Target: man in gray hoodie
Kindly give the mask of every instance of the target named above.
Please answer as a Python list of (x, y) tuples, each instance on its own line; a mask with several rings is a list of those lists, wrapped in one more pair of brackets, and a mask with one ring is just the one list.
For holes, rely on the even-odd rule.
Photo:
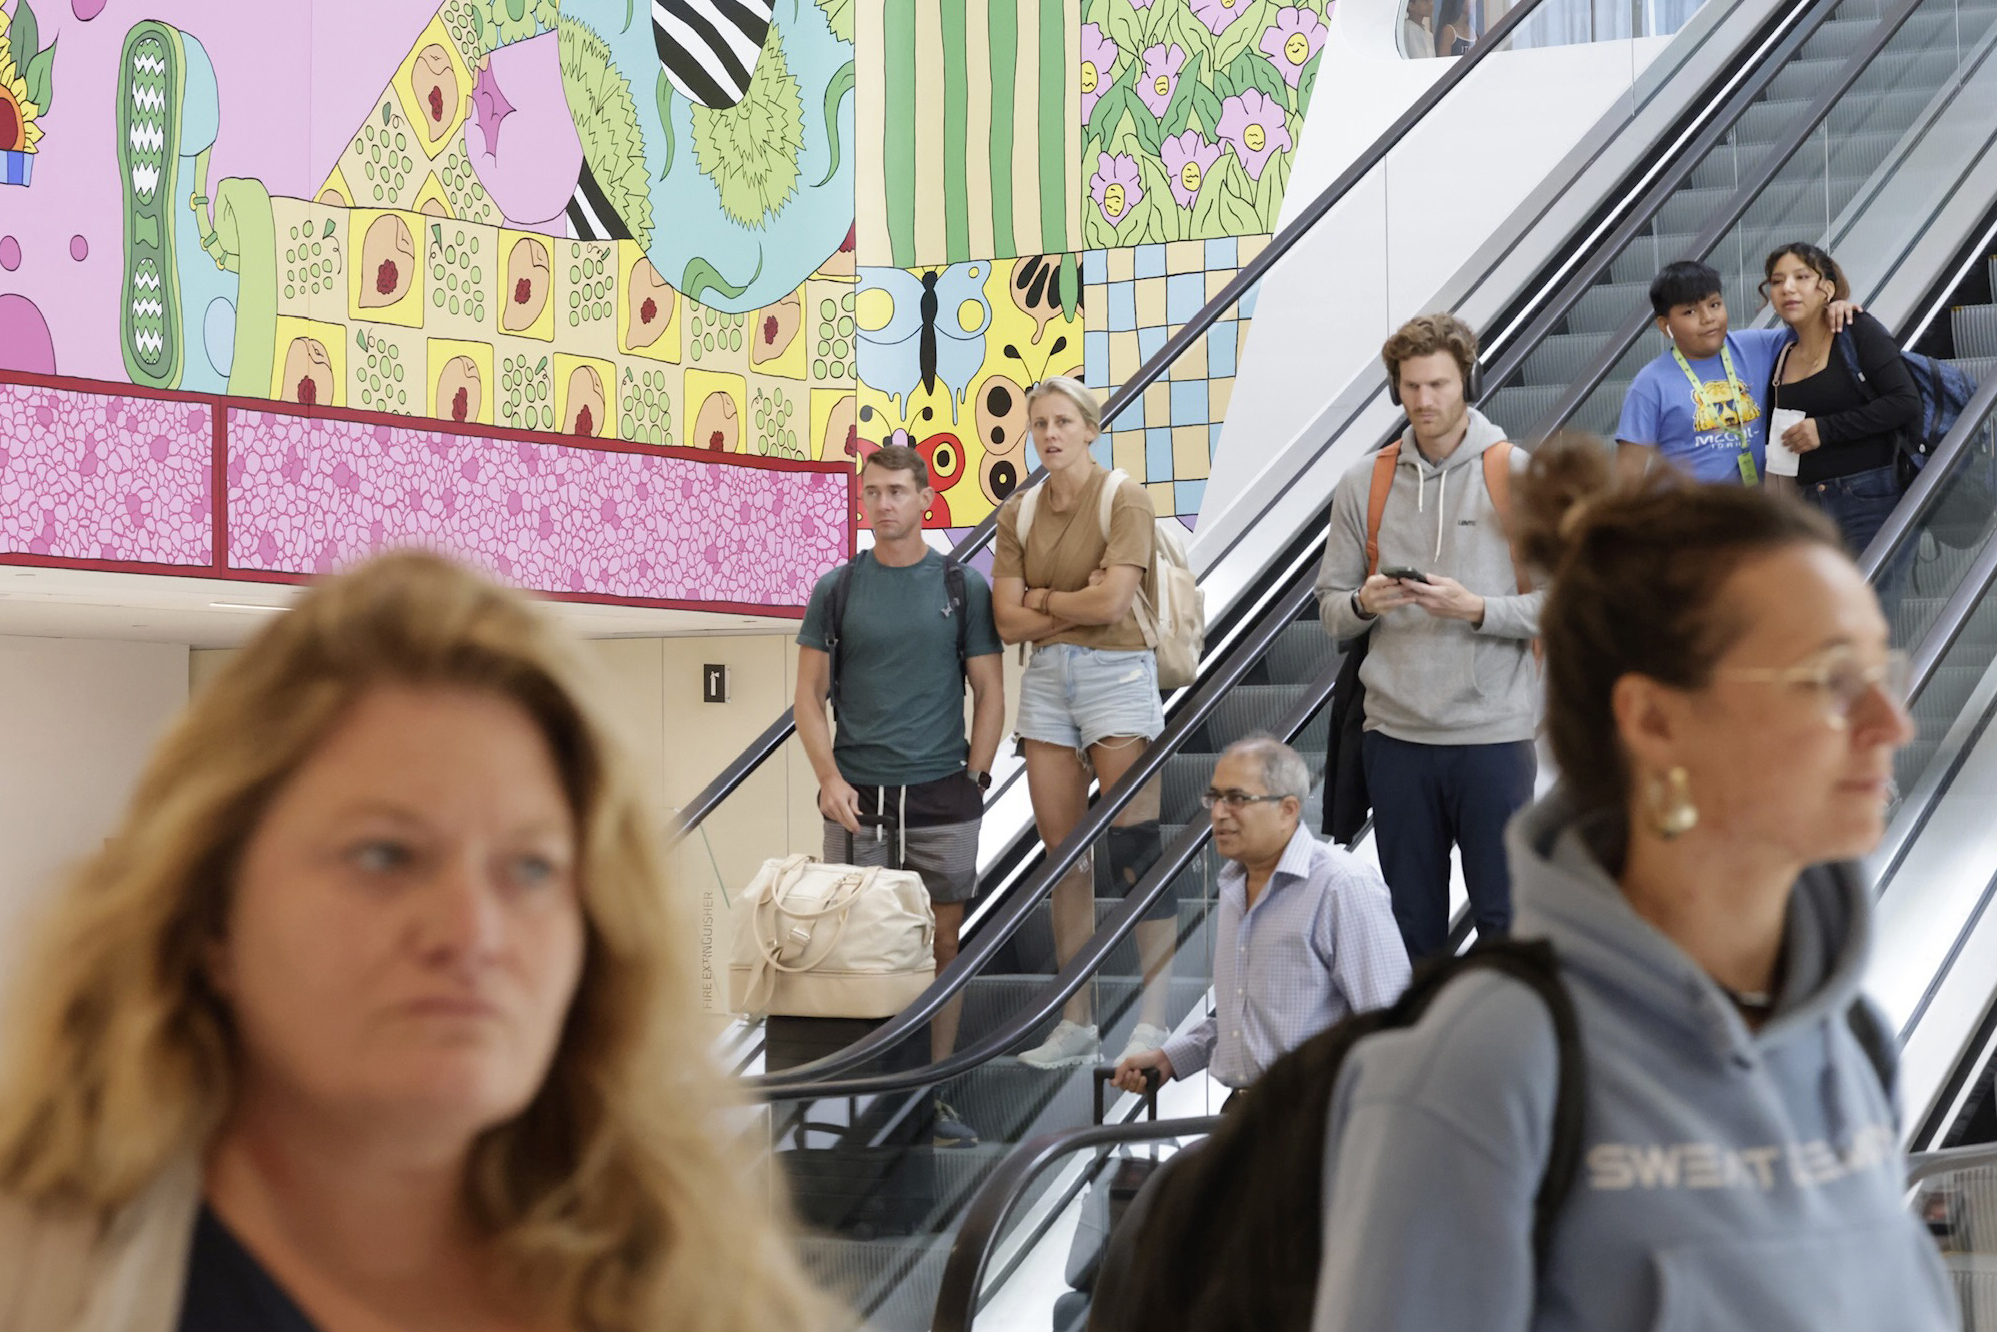
[(1378, 520), (1377, 549), (1369, 551), (1369, 511), (1380, 455), (1371, 456), (1344, 475), (1335, 492), (1326, 551), (1317, 586), (1322, 624), (1335, 641), (1370, 636), (1360, 678), (1365, 688), (1364, 776), (1372, 801), (1379, 858), (1409, 955), (1417, 962), (1447, 945), (1451, 847), (1459, 849), (1477, 929), (1485, 937), (1504, 935), (1511, 923), (1509, 879), (1501, 840), (1506, 822), (1532, 797), (1537, 770), (1533, 740), (1541, 696), (1533, 650), (1544, 592), (1523, 590), (1490, 476), (1523, 470), (1527, 457), (1470, 404), (1478, 348), (1473, 330), (1450, 314), (1431, 314), (1409, 321), (1382, 348), (1390, 383), (1409, 416)]

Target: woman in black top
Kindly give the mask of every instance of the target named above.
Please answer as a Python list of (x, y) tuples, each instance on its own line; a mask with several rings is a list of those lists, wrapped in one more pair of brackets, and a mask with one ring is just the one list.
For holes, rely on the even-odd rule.
[[(1849, 299), (1849, 286), (1838, 264), (1818, 246), (1798, 241), (1774, 252), (1767, 260), (1762, 291), (1797, 336), (1776, 365), (1771, 407), (1805, 412), (1806, 419), (1781, 435), (1782, 442), (1801, 456), (1797, 480), (1804, 499), (1833, 519), (1854, 556), (1862, 552), (1882, 527), (1902, 493), (1897, 460), (1900, 437), (1921, 418), (1921, 401), (1891, 333), (1874, 317), (1859, 313), (1843, 335), (1833, 334), (1826, 311), (1833, 301)], [(1852, 374), (1853, 357), (1836, 343), (1846, 337), (1865, 382)]]

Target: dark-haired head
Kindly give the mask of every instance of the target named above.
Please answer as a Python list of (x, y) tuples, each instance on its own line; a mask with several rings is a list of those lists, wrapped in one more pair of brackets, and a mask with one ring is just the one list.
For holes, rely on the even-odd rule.
[(1659, 272), (1650, 284), (1649, 293), (1654, 315), (1661, 320), (1680, 307), (1702, 303), (1707, 297), (1723, 293), (1722, 279), (1718, 271), (1703, 262), (1687, 260), (1672, 263)]
[(1832, 301), (1850, 299), (1850, 286), (1841, 268), (1825, 250), (1812, 243), (1799, 241), (1785, 245), (1771, 253), (1764, 264), (1764, 279), (1758, 288), (1763, 299), (1775, 304), (1780, 317), (1793, 325), (1818, 317)]
[(1802, 865), (1864, 855), (1883, 832), (1883, 801), (1893, 753), (1910, 735), (1904, 709), (1883, 691), (1887, 628), (1871, 590), (1819, 513), (1759, 489), (1700, 485), (1665, 467), (1636, 483), (1615, 483), (1609, 447), (1587, 436), (1561, 436), (1536, 448), (1520, 487), (1517, 538), (1525, 560), (1552, 577), (1540, 624), (1546, 655), (1547, 733), (1565, 785), (1582, 808), (1615, 818), (1624, 833), (1644, 834), (1650, 799), (1666, 783), (1681, 785), (1700, 814), (1698, 837), (1729, 840)]

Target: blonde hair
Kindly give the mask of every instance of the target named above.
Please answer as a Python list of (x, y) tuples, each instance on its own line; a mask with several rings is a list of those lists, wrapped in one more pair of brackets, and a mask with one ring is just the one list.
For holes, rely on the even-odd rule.
[(1100, 406), (1096, 394), (1085, 385), (1068, 376), (1052, 375), (1040, 380), (1026, 392), (1025, 403), (1029, 419), (1034, 401), (1050, 392), (1057, 392), (1067, 397), (1074, 403), (1089, 429), (1100, 436), (1102, 425)]
[(387, 684), (488, 690), (522, 707), (546, 737), (576, 822), (586, 958), (561, 1041), (542, 1087), (524, 1112), (475, 1140), (465, 1183), (466, 1207), (545, 1314), (588, 1332), (675, 1328), (744, 1332), (829, 1325), (833, 1316), (801, 1275), (770, 1209), (769, 1183), (741, 1141), (732, 1084), (712, 1066), (694, 1009), (692, 925), (667, 885), (640, 794), (594, 700), (590, 674), (574, 644), (525, 599), (433, 555), (395, 553), (313, 589), (223, 668), (156, 749), (114, 838), (80, 867), (54, 905), (15, 998), (0, 1082), (0, 1189), (32, 1205), (82, 1207), (107, 1220), (181, 1154), (202, 1149), (225, 1118), (237, 1061), (227, 1009), (203, 977), (203, 955), (224, 927), (236, 861), (272, 799), (363, 694)]

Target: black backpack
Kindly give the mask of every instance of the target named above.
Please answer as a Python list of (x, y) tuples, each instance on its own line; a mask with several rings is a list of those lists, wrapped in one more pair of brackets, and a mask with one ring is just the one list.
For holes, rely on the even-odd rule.
[[(856, 561), (850, 560), (838, 568), (828, 595), (826, 636), (830, 668), (829, 694), (835, 718), (838, 714), (843, 670), (843, 627)], [(967, 580), (963, 564), (951, 556), (944, 556), (944, 582), (947, 605), (944, 613), (954, 619), (960, 680), (965, 677), (968, 624)]]
[[(1392, 1007), (1354, 1015), (1312, 1038), (1274, 1063), (1209, 1138), (1167, 1160), (1131, 1208), (1111, 1242), (1090, 1310), (1089, 1332), (1309, 1332), (1316, 1298), (1323, 1234), (1323, 1177), (1329, 1108), (1339, 1074), (1353, 1045), (1376, 1032), (1411, 1027), (1450, 981), (1473, 971), (1494, 971), (1530, 986), (1553, 1017), (1559, 1068), (1549, 1159), (1534, 1201), (1533, 1253), (1543, 1268), (1555, 1221), (1577, 1175), (1583, 1143), (1585, 1069), (1575, 1009), (1547, 941), (1508, 939), (1479, 944), (1464, 955), (1433, 958), (1416, 967), (1409, 988)], [(1848, 1011), (1849, 1024), (1890, 1094), (1894, 1047), (1869, 1005), (1860, 1000)]]

